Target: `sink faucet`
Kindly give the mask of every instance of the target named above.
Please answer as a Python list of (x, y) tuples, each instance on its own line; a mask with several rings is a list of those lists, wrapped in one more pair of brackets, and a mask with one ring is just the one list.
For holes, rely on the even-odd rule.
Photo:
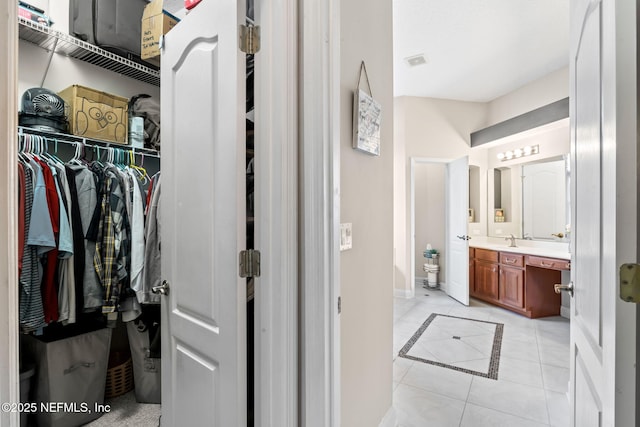
[(510, 237), (505, 237), (506, 242), (507, 241), (510, 241), (509, 247), (516, 247), (515, 240), (516, 239), (514, 235), (512, 234), (510, 234)]

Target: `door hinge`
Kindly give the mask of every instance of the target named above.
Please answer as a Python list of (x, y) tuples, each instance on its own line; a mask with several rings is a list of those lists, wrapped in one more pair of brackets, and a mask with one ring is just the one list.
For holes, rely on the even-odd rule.
[(256, 250), (241, 250), (239, 256), (239, 270), (240, 277), (247, 278), (256, 277), (260, 277), (260, 251)]
[(640, 265), (636, 264), (622, 264), (619, 271), (620, 285), (619, 283), (620, 291), (620, 298), (627, 302), (640, 303)]
[(257, 53), (260, 49), (260, 27), (252, 25), (240, 25), (240, 50), (247, 54), (253, 54)]
[(337, 306), (338, 314), (342, 313), (341, 312), (341, 298), (339, 295), (337, 302)]

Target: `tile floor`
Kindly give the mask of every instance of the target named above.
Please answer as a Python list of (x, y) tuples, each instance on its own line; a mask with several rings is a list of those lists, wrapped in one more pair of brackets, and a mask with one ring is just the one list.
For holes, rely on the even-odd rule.
[[(394, 406), (399, 427), (478, 427), (491, 426), (526, 427), (543, 426), (564, 427), (569, 424), (569, 407), (566, 393), (569, 379), (569, 323), (567, 319), (555, 317), (532, 320), (500, 308), (472, 299), (470, 307), (465, 307), (442, 292), (418, 288), (413, 299), (396, 298), (394, 302)], [(397, 357), (398, 352), (432, 313), (482, 320), (504, 324), (498, 379), (494, 380), (412, 360)], [(478, 357), (478, 370), (486, 369), (486, 361)], [(466, 367), (474, 365), (472, 361), (457, 361)]]
[(496, 379), (503, 331), (503, 324), (476, 319), (464, 318), (442, 314), (432, 313), (416, 333), (400, 351), (400, 357), (435, 365), (448, 367), (452, 369), (489, 378)]

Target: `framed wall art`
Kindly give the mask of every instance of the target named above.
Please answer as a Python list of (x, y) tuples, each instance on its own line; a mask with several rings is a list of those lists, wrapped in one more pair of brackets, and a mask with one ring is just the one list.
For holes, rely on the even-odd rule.
[[(372, 92), (364, 61), (361, 61), (360, 73), (357, 86), (354, 93), (353, 122), (353, 148), (375, 156), (380, 156), (380, 139), (381, 113), (381, 104), (373, 98)], [(368, 93), (360, 88), (361, 77), (364, 74), (367, 83)]]

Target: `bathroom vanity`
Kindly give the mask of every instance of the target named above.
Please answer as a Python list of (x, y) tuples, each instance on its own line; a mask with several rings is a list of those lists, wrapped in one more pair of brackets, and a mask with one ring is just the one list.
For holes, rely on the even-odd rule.
[(561, 295), (555, 293), (553, 285), (561, 283), (561, 272), (570, 270), (570, 257), (568, 253), (553, 251), (552, 256), (548, 256), (549, 251), (543, 251), (535, 247), (497, 248), (488, 245), (484, 247), (469, 247), (469, 290), (471, 296), (484, 301), (510, 310), (531, 318), (560, 315), (561, 301)]

